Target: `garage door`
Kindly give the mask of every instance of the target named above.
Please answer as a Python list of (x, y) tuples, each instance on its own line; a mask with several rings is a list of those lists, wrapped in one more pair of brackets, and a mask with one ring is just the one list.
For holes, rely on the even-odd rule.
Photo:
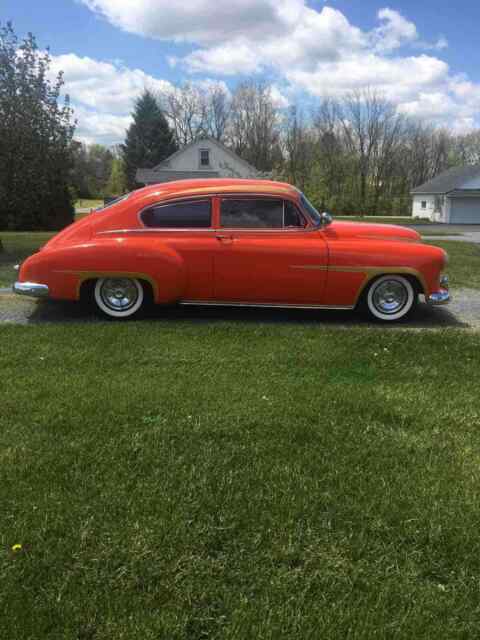
[(450, 223), (460, 223), (480, 224), (480, 198), (451, 198)]

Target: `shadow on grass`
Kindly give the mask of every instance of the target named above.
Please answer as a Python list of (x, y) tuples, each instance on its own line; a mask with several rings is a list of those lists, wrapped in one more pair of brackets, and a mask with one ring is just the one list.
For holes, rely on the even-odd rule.
[[(446, 327), (467, 328), (471, 325), (457, 317), (446, 307), (433, 308), (425, 304), (419, 304), (414, 316), (407, 320), (391, 324), (373, 323), (359, 313), (351, 311), (325, 311), (286, 309), (279, 309), (194, 306), (182, 307), (167, 307), (155, 306), (148, 309), (142, 320), (169, 322), (187, 322), (197, 324), (223, 322), (247, 324), (303, 324), (327, 326), (351, 327), (358, 326), (382, 328), (439, 328)], [(32, 324), (80, 322), (84, 323), (111, 322), (97, 317), (93, 311), (76, 303), (53, 301), (34, 302), (25, 316), (24, 323)]]

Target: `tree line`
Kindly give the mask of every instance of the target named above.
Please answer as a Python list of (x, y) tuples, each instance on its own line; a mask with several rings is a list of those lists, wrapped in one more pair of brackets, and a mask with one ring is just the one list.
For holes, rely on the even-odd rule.
[(76, 122), (68, 98), (60, 98), (64, 82), (61, 72), (54, 81), (49, 80), (50, 55), (39, 49), (34, 36), (30, 34), (20, 42), (11, 25), (0, 27), (0, 229), (59, 229), (73, 220), (73, 203), (78, 198), (101, 198), (118, 195), (138, 187), (134, 177), (138, 168), (152, 168), (178, 149), (196, 140), (209, 136), (221, 142), (255, 167), (264, 176), (293, 183), (306, 193), (318, 208), (330, 210), (335, 214), (408, 215), (411, 210), (410, 190), (451, 166), (480, 163), (480, 131), (460, 135), (405, 115), (378, 93), (368, 88), (347, 94), (341, 98), (320, 100), (308, 110), (300, 106), (279, 104), (278, 93), (265, 82), (249, 81), (239, 84), (232, 93), (223, 83), (184, 83), (157, 95), (147, 89), (135, 101), (132, 123), (122, 144), (109, 148), (98, 144), (86, 145), (74, 140)]

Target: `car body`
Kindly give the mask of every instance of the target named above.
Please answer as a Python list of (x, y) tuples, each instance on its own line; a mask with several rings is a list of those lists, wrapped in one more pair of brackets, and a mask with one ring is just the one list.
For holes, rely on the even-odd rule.
[[(441, 248), (423, 244), (417, 231), (399, 226), (330, 220), (328, 215), (318, 213), (299, 190), (289, 184), (264, 180), (208, 179), (171, 182), (139, 189), (67, 227), (21, 265), (14, 291), (20, 294), (63, 300), (93, 299), (101, 312), (110, 317), (130, 317), (138, 312), (147, 298), (158, 304), (245, 305), (314, 308), (353, 309), (362, 304), (379, 320), (397, 320), (410, 312), (420, 293), (432, 304), (445, 304), (450, 298), (443, 273), (448, 259)], [(380, 281), (372, 294), (372, 284)], [(400, 296), (401, 308), (394, 300)]]

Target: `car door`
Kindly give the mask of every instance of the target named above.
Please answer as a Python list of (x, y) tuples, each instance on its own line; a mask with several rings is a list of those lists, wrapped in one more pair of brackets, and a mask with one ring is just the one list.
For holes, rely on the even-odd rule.
[[(195, 198), (184, 198), (177, 200), (152, 204), (142, 211), (140, 218), (149, 235), (148, 245), (156, 256), (158, 275), (162, 287), (166, 290), (179, 287), (178, 295), (185, 300), (210, 300), (213, 296), (213, 259), (217, 243), (215, 231), (212, 225), (212, 198), (203, 196)], [(166, 277), (165, 263), (166, 257), (165, 247), (173, 249), (173, 254), (182, 258), (180, 263), (182, 278), (178, 283), (179, 273), (175, 277), (175, 283), (165, 281)]]
[(233, 196), (217, 197), (218, 225), (216, 231), (217, 244), (214, 262), (214, 298), (219, 301), (243, 303), (297, 305), (322, 305), (327, 274), (328, 260), (328, 247), (321, 232), (311, 224), (294, 203), (287, 199), (269, 196)]

